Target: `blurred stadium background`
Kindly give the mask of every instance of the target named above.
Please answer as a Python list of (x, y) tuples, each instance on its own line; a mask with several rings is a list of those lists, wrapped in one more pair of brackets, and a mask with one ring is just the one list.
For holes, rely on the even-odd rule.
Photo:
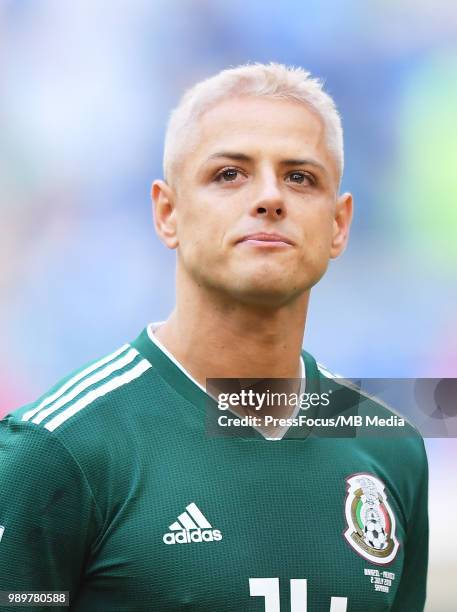
[[(333, 263), (313, 295), (304, 346), (331, 369), (353, 377), (457, 377), (457, 6), (449, 0), (345, 0), (285, 0), (281, 3), (197, 0), (0, 0), (0, 335), (0, 415), (40, 395), (63, 374), (133, 338), (147, 322), (167, 317), (173, 303), (174, 257), (154, 236), (149, 200), (150, 182), (161, 174), (162, 141), (168, 113), (186, 87), (224, 67), (248, 61), (276, 61), (303, 66), (324, 78), (342, 113), (345, 128), (346, 170), (343, 188), (355, 193), (356, 214), (351, 243), (343, 258)], [(455, 472), (457, 440), (427, 440), (430, 468), (431, 555), (428, 612), (456, 611), (453, 581), (457, 574), (457, 537), (454, 529), (457, 503)]]

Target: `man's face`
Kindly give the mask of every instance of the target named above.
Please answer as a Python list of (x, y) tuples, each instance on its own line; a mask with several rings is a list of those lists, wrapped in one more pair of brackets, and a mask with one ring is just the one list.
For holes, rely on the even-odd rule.
[(335, 236), (340, 229), (336, 218), (338, 207), (338, 172), (336, 163), (326, 144), (323, 122), (320, 117), (302, 104), (290, 101), (248, 97), (244, 96), (221, 102), (205, 113), (199, 121), (197, 144), (181, 163), (176, 189), (172, 190), (174, 203), (174, 223), (178, 253), (178, 264), (195, 282), (247, 303), (279, 306), (288, 302), (312, 287), (324, 274), (330, 257), (335, 257), (342, 249), (335, 247)]

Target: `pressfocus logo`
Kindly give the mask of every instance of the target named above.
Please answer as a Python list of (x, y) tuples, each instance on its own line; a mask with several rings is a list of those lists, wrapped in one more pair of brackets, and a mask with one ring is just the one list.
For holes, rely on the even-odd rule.
[(274, 439), (309, 437), (390, 437), (417, 436), (418, 430), (423, 437), (457, 437), (457, 379), (346, 379), (339, 377), (322, 376), (318, 378), (294, 379), (207, 379), (207, 432), (208, 436), (264, 437)]

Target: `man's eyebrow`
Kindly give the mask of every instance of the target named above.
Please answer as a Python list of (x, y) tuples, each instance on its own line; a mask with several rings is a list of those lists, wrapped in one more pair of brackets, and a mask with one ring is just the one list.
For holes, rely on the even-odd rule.
[(220, 151), (213, 154), (208, 157), (206, 161), (209, 161), (215, 159), (223, 158), (227, 158), (232, 159), (236, 161), (252, 161), (251, 157), (245, 154), (241, 153), (225, 151)]
[(301, 158), (299, 159), (292, 159), (280, 160), (280, 164), (284, 165), (293, 166), (308, 165), (313, 166), (321, 170), (326, 173), (327, 171), (324, 165), (318, 161), (314, 159), (308, 158)]
[[(206, 161), (209, 161), (222, 158), (229, 159), (236, 161), (244, 161), (248, 162), (253, 161), (253, 158), (246, 154), (238, 152), (228, 151), (220, 151), (210, 155)], [(325, 173), (327, 173), (325, 166), (317, 160), (310, 158), (298, 158), (296, 159), (288, 159), (280, 160), (279, 164), (286, 166), (293, 166), (308, 165), (316, 167)]]

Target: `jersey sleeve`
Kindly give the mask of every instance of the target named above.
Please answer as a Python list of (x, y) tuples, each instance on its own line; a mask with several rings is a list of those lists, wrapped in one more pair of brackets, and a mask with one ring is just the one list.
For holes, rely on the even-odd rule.
[(0, 524), (1, 528), (0, 553), (0, 591), (62, 590), (70, 592), (70, 605), (82, 576), (86, 559), (100, 526), (100, 516), (88, 482), (77, 461), (57, 437), (47, 430), (9, 416), (0, 421)]
[(417, 467), (417, 488), (412, 511), (408, 524), (405, 551), (404, 567), (395, 599), (391, 612), (422, 612), (425, 606), (427, 574), (429, 529), (428, 522), (428, 462), (423, 442), (421, 439), (421, 457)]

